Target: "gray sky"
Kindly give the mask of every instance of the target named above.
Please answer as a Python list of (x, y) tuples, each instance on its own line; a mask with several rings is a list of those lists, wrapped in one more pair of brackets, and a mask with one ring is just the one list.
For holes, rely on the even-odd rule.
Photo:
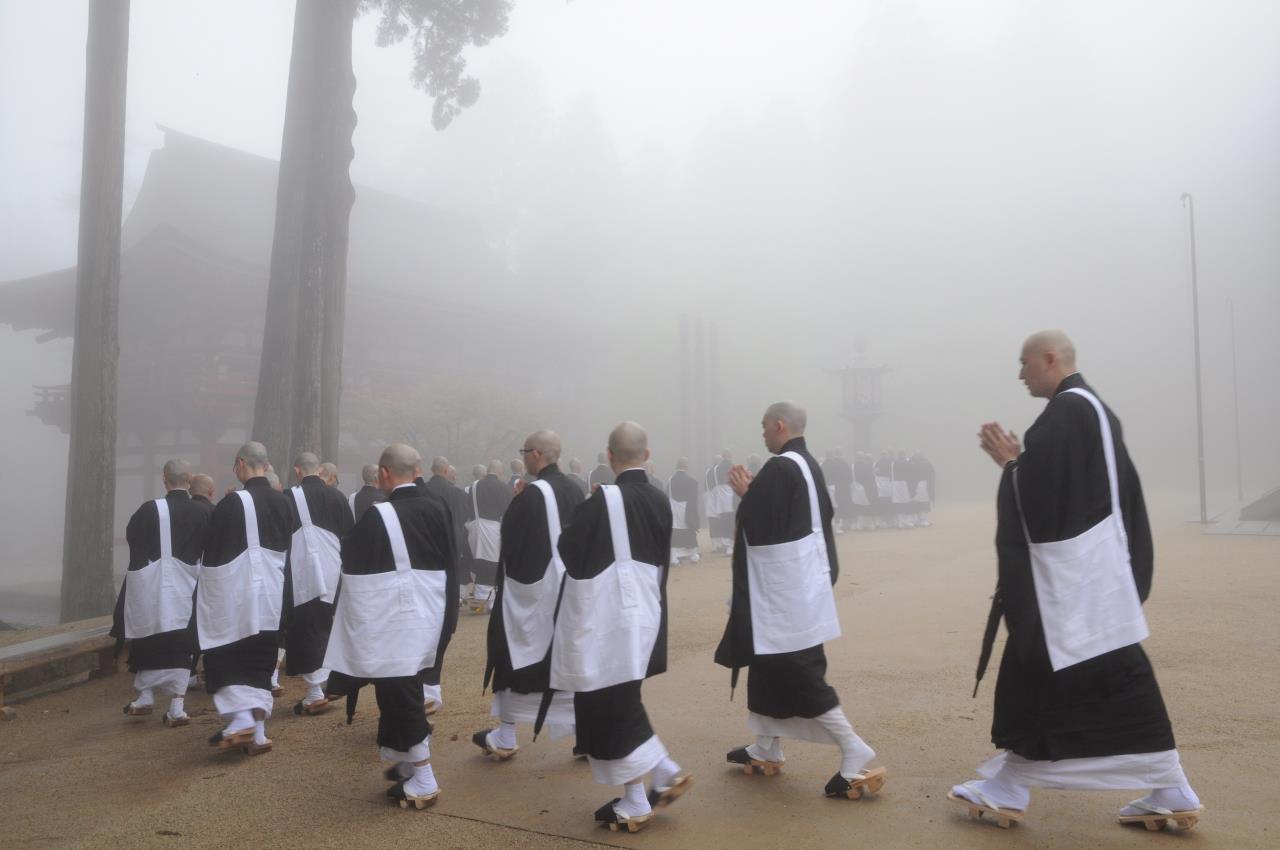
[[(672, 340), (681, 312), (718, 318), (725, 348), (724, 439), (741, 452), (758, 450), (757, 411), (779, 396), (807, 401), (817, 447), (848, 442), (830, 369), (849, 362), (855, 337), (896, 370), (887, 385), (886, 447), (928, 449), (956, 491), (987, 495), (996, 470), (972, 445), (978, 423), (996, 417), (1021, 433), (1039, 408), (1016, 381), (1019, 342), (1032, 330), (1060, 325), (1077, 339), (1083, 369), (1124, 420), (1131, 450), (1149, 487), (1172, 490), (1171, 514), (1194, 516), (1194, 421), (1183, 191), (1197, 196), (1209, 481), (1222, 507), (1235, 487), (1225, 298), (1236, 301), (1247, 490), (1256, 493), (1280, 483), (1280, 356), (1272, 342), (1280, 305), (1280, 4), (1268, 2), (819, 2), (517, 0), (508, 35), (469, 55), (483, 96), (443, 134), (429, 128), (430, 101), (408, 83), (408, 49), (374, 47), (372, 20), (358, 21), (354, 47), (357, 125), (352, 179), (468, 215), (488, 232), (530, 291), (601, 316), (618, 291), (637, 294), (630, 321), (650, 324), (656, 344)], [(140, 182), (161, 124), (274, 159), (279, 154), (293, 3), (133, 0), (125, 204)], [(0, 231), (0, 281), (62, 267), (74, 262), (82, 112), (86, 3), (0, 4)], [(32, 383), (66, 381), (67, 351), (0, 330), (0, 355), (22, 366), (0, 375), (0, 420), (8, 465), (20, 444), (48, 451), (53, 465), (65, 464), (65, 440), (24, 415)], [(60, 509), (62, 471), (50, 475), (43, 502)], [(591, 429), (627, 416), (617, 403), (591, 420)]]

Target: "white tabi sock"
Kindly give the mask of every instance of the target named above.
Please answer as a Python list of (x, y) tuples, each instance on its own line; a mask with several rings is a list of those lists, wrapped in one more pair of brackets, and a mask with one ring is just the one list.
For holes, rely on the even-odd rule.
[(680, 767), (670, 756), (665, 756), (659, 764), (652, 770), (652, 785), (657, 790), (662, 790), (670, 787), (680, 772)]
[(767, 736), (758, 736), (755, 744), (750, 745), (746, 748), (749, 756), (760, 761), (783, 762), (784, 758), (780, 738)]
[(185, 715), (184, 708), (184, 696), (174, 696), (171, 700), (167, 714), (170, 718), (175, 719), (181, 718)]
[(244, 711), (234, 712), (223, 734), (229, 734), (235, 732), (240, 732), (246, 729), (254, 727), (255, 723), (251, 711)]
[(643, 781), (631, 784), (624, 785), (622, 798), (614, 806), (615, 812), (626, 817), (634, 817), (648, 814), (653, 810), (648, 801)]
[(307, 692), (303, 700), (303, 704), (310, 704), (324, 700), (325, 696), (320, 684), (308, 684)]
[(279, 668), (277, 667), (273, 669), (270, 682), (272, 690), (279, 686)]
[(1025, 786), (1019, 785), (1003, 780), (998, 773), (994, 778), (959, 785), (952, 787), (952, 793), (969, 801), (985, 804), (983, 799), (975, 795), (974, 790), (978, 792), (997, 808), (1004, 808), (1022, 811), (1026, 810), (1030, 801), (1030, 790)]
[(254, 743), (260, 745), (267, 743), (267, 738), (265, 732), (265, 720), (254, 720)]
[(1188, 783), (1180, 787), (1154, 789), (1148, 796), (1134, 801), (1122, 809), (1121, 813), (1126, 815), (1147, 813), (1135, 806), (1139, 803), (1172, 811), (1196, 811), (1200, 806), (1200, 800)]
[(415, 772), (411, 778), (405, 781), (404, 788), (406, 794), (414, 796), (423, 796), (437, 792), (439, 787), (430, 764), (415, 766)]
[(148, 688), (139, 691), (137, 698), (131, 703), (138, 707), (146, 707), (154, 705), (154, 696), (153, 689)]
[(875, 757), (875, 752), (854, 731), (842, 709), (837, 707), (815, 718), (836, 741), (842, 751), (841, 776), (847, 780), (852, 780)]
[(516, 724), (513, 722), (501, 721), (499, 726), (492, 733), (492, 744), (497, 747), (506, 750), (514, 749), (517, 747)]

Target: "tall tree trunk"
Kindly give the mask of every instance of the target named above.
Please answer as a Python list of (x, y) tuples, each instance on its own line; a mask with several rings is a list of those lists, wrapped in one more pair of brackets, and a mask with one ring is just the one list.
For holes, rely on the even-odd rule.
[(116, 398), (118, 347), (118, 305), (129, 20), (129, 0), (91, 0), (89, 11), (75, 322), (70, 401), (70, 444), (67, 477), (61, 594), (61, 620), (68, 621), (106, 614), (112, 610), (114, 591), (112, 563), (115, 518)]
[(265, 444), (276, 468), (285, 470), (298, 450), (319, 451), (326, 460), (337, 459), (349, 214), (355, 197), (349, 174), (356, 117), (352, 106), (356, 82), (351, 63), (351, 44), (356, 0), (312, 0), (297, 3), (277, 194), (277, 207), (265, 328), (253, 430), (254, 437)]

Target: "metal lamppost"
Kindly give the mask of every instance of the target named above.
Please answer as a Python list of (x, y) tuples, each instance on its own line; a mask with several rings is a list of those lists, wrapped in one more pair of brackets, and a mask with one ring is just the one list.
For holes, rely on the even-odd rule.
[(1233, 302), (1231, 298), (1227, 298), (1226, 302), (1228, 307), (1232, 358), (1232, 382), (1234, 417), (1236, 468), (1237, 488), (1237, 498), (1240, 503), (1244, 501), (1242, 477), (1241, 446), (1239, 424), (1238, 390), (1237, 367), (1237, 357)]
[(1193, 313), (1197, 434), (1200, 511), (1200, 524), (1206, 524), (1208, 520), (1207, 515), (1205, 476), (1202, 396), (1201, 381), (1200, 343), (1198, 308), (1198, 292), (1194, 211), (1194, 203), (1191, 195), (1184, 192), (1181, 196), (1181, 202), (1187, 211), (1189, 240), (1189, 257)]

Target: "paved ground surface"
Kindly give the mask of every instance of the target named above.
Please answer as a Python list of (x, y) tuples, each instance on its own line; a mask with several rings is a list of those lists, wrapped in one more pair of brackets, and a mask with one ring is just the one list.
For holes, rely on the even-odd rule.
[(1209, 810), (1200, 827), (1186, 835), (1151, 835), (1114, 824), (1115, 810), (1134, 795), (1124, 793), (1037, 792), (1026, 821), (1007, 832), (967, 821), (944, 797), (950, 784), (972, 777), (972, 767), (992, 753), (988, 740), (993, 679), (971, 700), (972, 674), (994, 574), (989, 505), (961, 505), (940, 511), (933, 529), (842, 536), (838, 599), (845, 637), (829, 646), (830, 676), (852, 721), (889, 769), (889, 782), (876, 800), (828, 801), (819, 792), (838, 764), (833, 751), (807, 744), (788, 745), (786, 771), (773, 779), (744, 776), (725, 767), (723, 753), (747, 741), (744, 692), (729, 702), (728, 673), (710, 660), (724, 623), (730, 571), (724, 557), (672, 571), (671, 671), (645, 685), (646, 703), (658, 733), (696, 780), (693, 790), (640, 835), (621, 836), (593, 827), (589, 814), (613, 793), (592, 784), (587, 766), (571, 761), (568, 742), (530, 741), (522, 729), (522, 751), (511, 763), (487, 763), (468, 739), (487, 724), (488, 699), (480, 694), (485, 618), (465, 616), (450, 651), (433, 753), (444, 794), (433, 812), (403, 812), (385, 803), (373, 742), (376, 719), (371, 692), (351, 727), (335, 712), (315, 718), (295, 718), (287, 711), (302, 689), (291, 680), (268, 727), (277, 751), (258, 758), (211, 753), (203, 740), (220, 726), (204, 692), (189, 695), (192, 727), (166, 731), (157, 718), (125, 719), (119, 708), (132, 696), (127, 673), (19, 704), (17, 721), (0, 725), (0, 847), (534, 847), (606, 844), (660, 848), (871, 846), (886, 848), (1280, 847), (1280, 796), (1272, 768), (1280, 759), (1280, 616), (1280, 539), (1206, 535), (1184, 526), (1157, 534), (1156, 590), (1146, 609), (1154, 634), (1147, 644), (1167, 699), (1186, 768)]

